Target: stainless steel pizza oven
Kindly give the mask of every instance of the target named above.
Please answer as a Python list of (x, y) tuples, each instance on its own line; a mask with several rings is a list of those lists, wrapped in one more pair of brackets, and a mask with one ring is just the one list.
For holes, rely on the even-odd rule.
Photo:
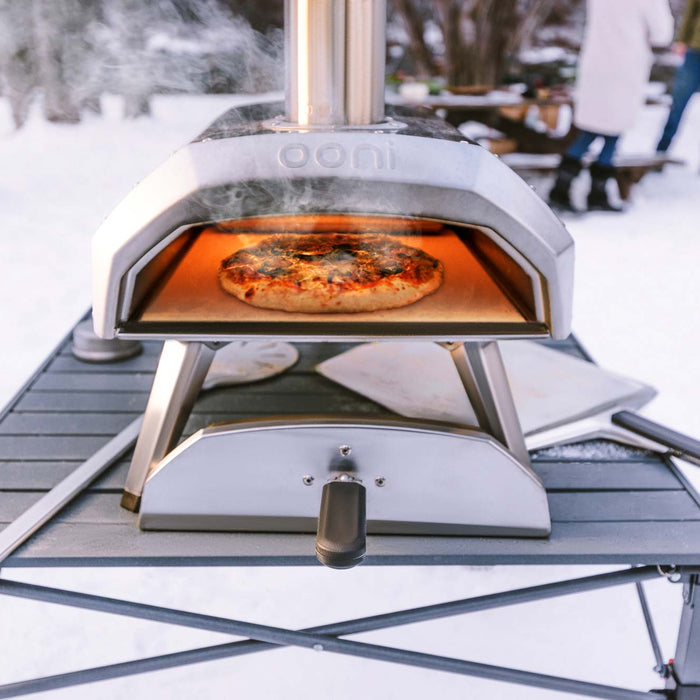
[[(338, 567), (357, 563), (364, 548), (341, 521), (351, 511), (360, 531), (364, 526), (364, 502), (370, 531), (398, 533), (512, 534), (542, 536), (550, 531), (545, 493), (531, 469), (496, 340), (569, 335), (573, 280), (573, 239), (531, 188), (492, 155), (437, 118), (405, 110), (383, 110), (384, 2), (377, 0), (338, 0), (331, 2), (287, 0), (287, 97), (284, 117), (279, 104), (256, 105), (226, 113), (146, 179), (113, 212), (95, 235), (93, 254), (95, 330), (102, 337), (166, 339), (122, 504), (141, 511), (141, 528), (315, 530), (323, 491), (323, 508), (317, 544), (320, 559)], [(443, 426), (406, 421), (372, 422), (327, 416), (221, 425), (203, 430), (174, 447), (218, 345), (253, 338), (315, 341), (417, 339), (441, 343), (452, 356), (480, 421), (478, 426)], [(223, 259), (272, 235), (328, 236), (339, 233), (388, 238), (425, 252), (443, 263), (444, 277), (438, 289), (411, 304), (354, 313), (294, 312), (251, 305), (223, 290), (216, 275)], [(380, 463), (385, 483), (376, 487), (374, 474)], [(302, 482), (312, 470), (316, 475), (313, 489)]]

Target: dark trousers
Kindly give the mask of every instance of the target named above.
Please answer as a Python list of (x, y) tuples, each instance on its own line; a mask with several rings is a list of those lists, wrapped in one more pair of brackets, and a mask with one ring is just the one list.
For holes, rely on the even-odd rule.
[(612, 136), (581, 130), (576, 138), (567, 151), (567, 155), (579, 161), (583, 158), (591, 145), (597, 138), (604, 138), (604, 144), (599, 156), (597, 162), (604, 166), (611, 166), (619, 136)]
[(673, 100), (671, 108), (662, 136), (657, 147), (657, 151), (667, 151), (678, 128), (684, 111), (690, 98), (700, 85), (700, 51), (689, 48), (686, 52), (684, 63), (678, 70), (673, 88), (672, 95)]

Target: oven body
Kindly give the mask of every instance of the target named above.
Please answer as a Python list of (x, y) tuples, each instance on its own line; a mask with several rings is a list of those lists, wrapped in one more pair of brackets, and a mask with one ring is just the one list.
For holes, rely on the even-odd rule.
[[(276, 104), (256, 105), (228, 112), (138, 185), (101, 226), (93, 241), (93, 315), (96, 334), (103, 338), (166, 340), (121, 500), (124, 507), (139, 512), (142, 529), (317, 531), (316, 552), (322, 564), (347, 569), (363, 560), (366, 533), (547, 536), (551, 528), (545, 491), (533, 471), (497, 342), (515, 338), (566, 337), (570, 331), (573, 284), (573, 240), (551, 210), (521, 179), (495, 157), (438, 118), (395, 108), (382, 118), (383, 57), (383, 3), (351, 0), (335, 4), (286, 2), (292, 27), (315, 27), (314, 31), (288, 31), (288, 92), (285, 118)], [(439, 425), (408, 420), (370, 420), (341, 416), (294, 416), (209, 426), (180, 443), (183, 427), (203, 385), (216, 350), (231, 342), (259, 339), (285, 341), (350, 341), (415, 339), (438, 343), (451, 357), (477, 417), (477, 425)], [(445, 274), (439, 287), (424, 298), (401, 306), (348, 313), (295, 312), (252, 305), (223, 291), (216, 279), (221, 260), (271, 235), (327, 237), (340, 233), (400, 242), (439, 259)], [(355, 55), (339, 74), (316, 70)], [(308, 61), (320, 51), (324, 60)]]
[[(564, 338), (570, 333), (573, 277), (573, 240), (547, 206), (517, 175), (481, 147), (463, 140), (459, 133), (438, 120), (397, 115), (382, 128), (328, 131), (277, 129), (273, 106), (257, 109), (258, 120), (241, 122), (246, 117), (233, 110), (143, 181), (114, 211), (95, 236), (93, 247), (94, 328), (101, 337), (160, 338), (206, 341), (258, 337), (304, 340), (349, 340), (412, 338), (448, 341), (541, 336)], [(164, 314), (162, 308), (149, 311), (149, 302), (165, 276), (170, 278), (194, 232), (217, 230), (221, 239), (228, 234), (219, 223), (246, 220), (299, 219), (320, 220), (325, 216), (352, 219), (373, 217), (420, 227), (441, 224), (464, 241), (493, 287), (503, 292), (465, 304), (463, 313), (442, 314), (439, 306), (415, 320), (404, 313), (296, 317), (258, 312), (203, 313), (207, 300), (190, 304), (192, 313)], [(184, 306), (171, 293), (171, 307)], [(183, 300), (194, 295), (183, 287)], [(449, 297), (442, 308), (455, 305)]]

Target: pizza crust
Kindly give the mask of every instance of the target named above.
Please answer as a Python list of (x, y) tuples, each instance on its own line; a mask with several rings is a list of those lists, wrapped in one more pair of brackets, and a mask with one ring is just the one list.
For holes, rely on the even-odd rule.
[(405, 245), (390, 236), (334, 233), (301, 235), (279, 234), (268, 236), (256, 245), (241, 249), (222, 262), (218, 274), (220, 284), (225, 291), (246, 303), (256, 307), (302, 313), (356, 313), (403, 307), (412, 304), (438, 289), (443, 282), (444, 268), (440, 261), (417, 248)]

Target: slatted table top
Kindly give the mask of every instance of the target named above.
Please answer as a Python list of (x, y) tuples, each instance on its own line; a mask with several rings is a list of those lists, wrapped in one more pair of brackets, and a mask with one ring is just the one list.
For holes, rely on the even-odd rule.
[[(674, 466), (658, 456), (601, 442), (592, 449), (571, 448), (535, 453), (532, 465), (547, 489), (553, 525), (548, 539), (421, 536), (368, 536), (367, 564), (553, 564), (557, 563), (700, 564), (700, 501)], [(145, 343), (143, 354), (121, 363), (87, 364), (74, 359), (66, 339), (0, 417), (0, 524), (3, 528), (134, 419), (145, 408), (160, 349), (159, 343)], [(134, 515), (118, 506), (129, 461), (128, 454), (7, 560), (2, 566), (124, 566), (299, 565), (315, 564), (313, 534), (141, 532)], [(300, 360), (294, 368), (282, 376), (251, 385), (210, 390), (201, 396), (185, 429), (186, 435), (212, 422), (278, 414), (319, 414), (388, 415), (386, 409), (314, 373), (314, 365), (350, 347), (344, 344), (299, 344)], [(581, 348), (572, 340), (550, 344), (564, 352), (582, 356)]]

